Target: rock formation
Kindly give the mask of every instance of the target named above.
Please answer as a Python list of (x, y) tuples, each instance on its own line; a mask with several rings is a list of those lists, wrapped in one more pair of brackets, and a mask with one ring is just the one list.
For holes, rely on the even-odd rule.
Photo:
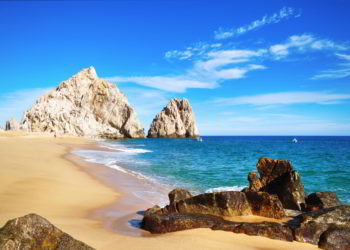
[(144, 137), (144, 129), (136, 117), (136, 113), (128, 103), (126, 96), (114, 85), (98, 77), (94, 68), (92, 67), (83, 70), (69, 79), (60, 83), (57, 88), (39, 99), (35, 105), (29, 110), (24, 115), (23, 121), (21, 125), (21, 129), (31, 132), (52, 132), (56, 134), (65, 134), (77, 136), (81, 136), (107, 138), (135, 138)]
[(62, 250), (66, 249), (87, 250), (94, 250), (91, 247), (75, 239), (69, 235), (63, 232), (41, 216), (35, 214), (34, 213), (8, 221), (0, 230), (0, 250), (32, 249)]
[(5, 129), (6, 131), (13, 130), (20, 130), (20, 124), (17, 120), (13, 118), (14, 119), (11, 119), (7, 121), (6, 120)]
[[(308, 195), (305, 203), (303, 186), (298, 173), (292, 169), (292, 162), (265, 158), (261, 158), (257, 166), (260, 178), (253, 172), (248, 175), (250, 187), (238, 192), (234, 191), (199, 194), (193, 197), (189, 191), (182, 189), (175, 189), (169, 193), (169, 204), (163, 208), (155, 206), (145, 211), (142, 227), (152, 233), (164, 233), (196, 228), (208, 228), (236, 233), (241, 233), (266, 237), (273, 239), (289, 241), (296, 241), (314, 244), (323, 249), (350, 249), (350, 206), (341, 205), (334, 192), (319, 192)], [(286, 222), (267, 222), (251, 223), (239, 221), (234, 221), (235, 216), (253, 215), (279, 219), (290, 219)], [(307, 212), (309, 210), (317, 210)]]
[(150, 128), (148, 132), (148, 137), (194, 137), (199, 136), (199, 132), (196, 124), (196, 120), (195, 115), (190, 104), (186, 98), (182, 100), (176, 98), (171, 100), (165, 108), (158, 114), (156, 116), (152, 122)]
[(253, 191), (261, 191), (266, 192), (270, 194), (276, 194), (282, 202), (284, 208), (288, 209), (299, 210), (305, 209), (305, 200), (304, 187), (298, 172), (293, 170), (291, 161), (277, 160), (264, 157), (265, 158), (260, 158), (258, 163), (257, 163), (256, 167), (260, 176), (258, 179), (255, 172), (248, 173), (249, 189)]

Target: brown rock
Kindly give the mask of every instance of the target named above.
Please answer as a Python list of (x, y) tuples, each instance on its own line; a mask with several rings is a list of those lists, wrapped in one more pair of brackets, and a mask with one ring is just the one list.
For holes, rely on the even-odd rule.
[(63, 232), (41, 216), (34, 214), (28, 214), (28, 215), (11, 220), (6, 223), (5, 226), (0, 229), (0, 250), (35, 249), (44, 249), (51, 250), (49, 249), (62, 250), (68, 249), (85, 250), (92, 250), (93, 248), (73, 238), (69, 235)]
[(184, 199), (192, 197), (191, 193), (187, 190), (185, 189), (181, 189), (177, 188), (177, 189), (172, 190), (168, 195), (170, 203), (170, 205)]
[(152, 233), (158, 234), (178, 231), (197, 228), (209, 228), (216, 224), (226, 223), (222, 218), (214, 216), (208, 215), (198, 214), (184, 213), (180, 214), (178, 213), (164, 214), (160, 214), (154, 213), (156, 214), (151, 214), (144, 216), (142, 223), (142, 228)]
[(249, 235), (268, 237), (268, 238), (273, 239), (288, 241), (293, 241), (293, 234), (291, 229), (287, 226), (279, 223), (267, 222), (263, 222), (261, 223), (236, 223), (230, 224), (228, 223), (224, 224), (216, 225), (211, 228), (214, 230), (219, 230), (228, 231), (236, 233), (243, 233)]
[(249, 204), (244, 193), (240, 192), (232, 191), (225, 192), (211, 193), (206, 193), (191, 197), (180, 201), (176, 203), (177, 212), (182, 213), (188, 213), (209, 214), (219, 216), (232, 216), (247, 215), (252, 214)]
[(283, 207), (280, 201), (277, 196), (278, 195), (269, 195), (268, 193), (264, 192), (258, 192), (246, 191), (245, 194), (247, 198), (249, 204), (251, 208), (252, 214), (271, 218), (280, 219), (284, 217), (285, 215)]
[(307, 196), (306, 201), (307, 206), (307, 210), (311, 211), (315, 210), (319, 210), (325, 208), (341, 205), (341, 204), (337, 197), (335, 192), (315, 192), (317, 193), (313, 193)]
[(318, 243), (318, 247), (322, 249), (331, 250), (350, 250), (350, 227), (334, 226), (332, 226), (329, 228), (322, 234)]
[(267, 158), (261, 158), (257, 164), (257, 169), (261, 178), (258, 179), (255, 172), (249, 173), (248, 178), (250, 190), (255, 191), (260, 191), (267, 192), (270, 194), (276, 194), (279, 198), (282, 203), (283, 207), (287, 209), (300, 210), (304, 209), (305, 207), (304, 187), (298, 172), (292, 170), (292, 165), (290, 161), (278, 160)]

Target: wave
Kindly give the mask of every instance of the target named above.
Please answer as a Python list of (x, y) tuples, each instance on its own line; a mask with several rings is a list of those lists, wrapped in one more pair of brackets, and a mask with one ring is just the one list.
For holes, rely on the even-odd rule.
[[(103, 142), (103, 143), (100, 144), (100, 147), (109, 149), (118, 151), (123, 153), (130, 154), (134, 154), (149, 153), (153, 152), (153, 151), (145, 149), (135, 148), (129, 147), (125, 147), (125, 146), (120, 144)], [(136, 146), (145, 146), (143, 145), (133, 145)]]
[(240, 191), (245, 188), (247, 187), (245, 186), (231, 186), (227, 187), (227, 186), (225, 187), (219, 187), (207, 189), (205, 192), (206, 193), (220, 192), (227, 191)]

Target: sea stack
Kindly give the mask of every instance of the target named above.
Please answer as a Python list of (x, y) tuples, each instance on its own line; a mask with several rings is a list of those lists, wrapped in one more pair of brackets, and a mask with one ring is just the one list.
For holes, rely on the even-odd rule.
[(182, 101), (180, 98), (173, 98), (168, 104), (153, 120), (148, 133), (148, 137), (169, 137), (174, 138), (195, 137), (199, 136), (199, 132), (196, 124), (196, 120), (194, 112), (192, 111), (192, 107), (187, 99), (185, 97)]
[(39, 99), (33, 107), (24, 114), (23, 121), (21, 125), (21, 129), (29, 132), (49, 132), (57, 134), (66, 134), (76, 136), (84, 136), (88, 137), (116, 139), (121, 138), (140, 138), (144, 137), (144, 129), (140, 122), (137, 118), (134, 110), (128, 103), (127, 97), (113, 84), (105, 80), (98, 77), (94, 67), (90, 67), (81, 71), (69, 79), (60, 83), (57, 88)]

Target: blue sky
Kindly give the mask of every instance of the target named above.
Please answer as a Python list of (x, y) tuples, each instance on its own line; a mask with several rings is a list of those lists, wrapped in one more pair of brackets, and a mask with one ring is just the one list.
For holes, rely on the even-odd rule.
[(84, 68), (94, 66), (99, 76), (114, 82), (125, 92), (147, 130), (154, 116), (174, 97), (188, 98), (196, 114), (199, 129), (202, 135), (350, 135), (350, 19), (350, 1), (247, 1), (240, 3), (229, 1), (170, 1), (82, 1), (72, 2), (56, 1), (0, 2), (0, 124), (10, 117), (21, 118), (24, 111), (35, 102), (36, 98)]

